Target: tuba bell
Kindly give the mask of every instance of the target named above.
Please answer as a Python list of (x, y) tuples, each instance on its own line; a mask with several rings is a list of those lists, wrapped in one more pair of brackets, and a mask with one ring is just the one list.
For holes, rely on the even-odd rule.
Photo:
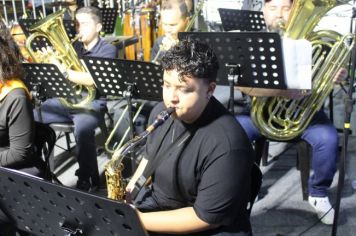
[(337, 0), (296, 0), (293, 4), (284, 34), (284, 36), (294, 39), (306, 39), (311, 42), (313, 47), (312, 58), (313, 67), (312, 70), (312, 90), (310, 94), (303, 98), (298, 100), (279, 97), (253, 97), (251, 107), (251, 117), (253, 122), (263, 135), (269, 138), (280, 141), (290, 140), (299, 136), (306, 128), (314, 115), (322, 106), (325, 100), (333, 89), (333, 79), (339, 69), (346, 65), (354, 45), (355, 37), (350, 34), (342, 36), (337, 32), (329, 30), (324, 30), (313, 32), (314, 28), (327, 11), (340, 4)]
[[(38, 63), (48, 63), (45, 59), (37, 57), (36, 58), (36, 54), (32, 48), (32, 41), (37, 37), (42, 37), (46, 38), (50, 42), (57, 54), (57, 58), (67, 69), (71, 69), (76, 71), (87, 72), (86, 68), (82, 65), (80, 61), (76, 52), (71, 44), (71, 42), (66, 33), (63, 22), (62, 18), (64, 13), (66, 9), (63, 9), (56, 12), (37, 22), (31, 26), (29, 30), (32, 34), (27, 38), (26, 42), (26, 46), (32, 58)], [(87, 95), (84, 96), (83, 100), (75, 104), (63, 98), (60, 98), (60, 102), (65, 106), (69, 108), (76, 109), (81, 108), (88, 109), (88, 103), (92, 101), (95, 97), (96, 90), (94, 86), (89, 86), (75, 85), (76, 93), (78, 97), (82, 95), (83, 88), (87, 89)]]

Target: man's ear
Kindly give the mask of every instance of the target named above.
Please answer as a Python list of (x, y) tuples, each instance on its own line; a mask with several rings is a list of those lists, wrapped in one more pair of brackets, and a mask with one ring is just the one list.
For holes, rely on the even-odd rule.
[(214, 92), (216, 87), (216, 83), (214, 82), (210, 82), (208, 87), (208, 91), (206, 92), (208, 92), (208, 96), (212, 97), (210, 96), (212, 96)]
[(98, 23), (96, 27), (96, 32), (99, 33), (100, 33), (103, 27), (104, 26), (100, 23)]

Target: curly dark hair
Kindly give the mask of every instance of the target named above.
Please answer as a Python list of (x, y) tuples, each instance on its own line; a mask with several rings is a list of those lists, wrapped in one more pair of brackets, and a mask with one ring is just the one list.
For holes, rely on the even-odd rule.
[(217, 57), (211, 48), (206, 44), (202, 42), (195, 40), (183, 40), (179, 42), (164, 54), (161, 64), (164, 70), (177, 70), (182, 80), (185, 77), (190, 77), (194, 78), (203, 79), (209, 82), (215, 82), (216, 80), (219, 65)]
[(0, 20), (0, 37), (6, 41), (7, 41), (11, 48), (12, 48), (16, 51), (15, 52), (21, 61), (22, 58), (23, 59), (19, 48), (12, 35), (10, 34), (12, 33), (3, 21)]
[(9, 41), (0, 36), (0, 82), (4, 82), (5, 80), (12, 79), (23, 79), (24, 72), (18, 55), (16, 51), (11, 44), (12, 41)]

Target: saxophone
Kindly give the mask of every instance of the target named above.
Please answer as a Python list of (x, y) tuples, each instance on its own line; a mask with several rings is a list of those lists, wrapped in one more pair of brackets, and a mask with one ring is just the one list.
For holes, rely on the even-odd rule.
[(336, 32), (329, 30), (322, 30), (314, 32), (312, 31), (321, 18), (328, 11), (341, 3), (346, 3), (346, 0), (322, 0), (318, 1), (310, 0), (297, 0), (293, 4), (284, 34), (284, 36), (294, 39), (306, 39), (312, 42), (313, 48), (312, 90), (310, 94), (302, 99), (296, 100), (279, 97), (253, 97), (251, 111), (251, 118), (256, 126), (264, 136), (280, 141), (284, 141), (293, 139), (299, 136), (306, 128), (314, 115), (321, 107), (333, 88), (333, 79), (338, 70), (346, 64), (349, 58), (355, 42), (355, 36), (348, 34), (342, 36)]
[(121, 201), (125, 201), (124, 200), (126, 193), (126, 183), (123, 179), (121, 174), (124, 167), (122, 163), (123, 158), (128, 154), (136, 147), (144, 141), (150, 133), (152, 133), (156, 128), (164, 123), (170, 116), (174, 112), (175, 108), (168, 108), (168, 109), (161, 111), (158, 115), (154, 122), (143, 132), (137, 136), (130, 140), (117, 150), (114, 151), (112, 158), (108, 163), (105, 168), (106, 183), (107, 183), (108, 198)]

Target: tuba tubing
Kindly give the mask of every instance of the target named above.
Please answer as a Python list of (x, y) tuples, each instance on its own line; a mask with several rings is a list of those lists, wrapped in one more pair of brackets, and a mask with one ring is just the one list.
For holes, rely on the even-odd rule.
[(280, 97), (253, 97), (251, 107), (251, 118), (253, 122), (263, 135), (269, 138), (279, 141), (285, 141), (293, 139), (297, 137), (306, 129), (315, 113), (321, 108), (325, 100), (332, 90), (334, 84), (333, 79), (338, 70), (346, 64), (355, 45), (355, 36), (350, 34), (343, 36), (334, 31), (328, 30), (324, 30), (313, 32), (314, 28), (326, 12), (340, 3), (336, 0), (322, 0), (318, 1), (308, 0), (296, 0), (293, 4), (284, 34), (284, 36), (294, 39), (306, 39), (313, 43), (312, 89), (310, 94), (300, 100), (287, 99)]

